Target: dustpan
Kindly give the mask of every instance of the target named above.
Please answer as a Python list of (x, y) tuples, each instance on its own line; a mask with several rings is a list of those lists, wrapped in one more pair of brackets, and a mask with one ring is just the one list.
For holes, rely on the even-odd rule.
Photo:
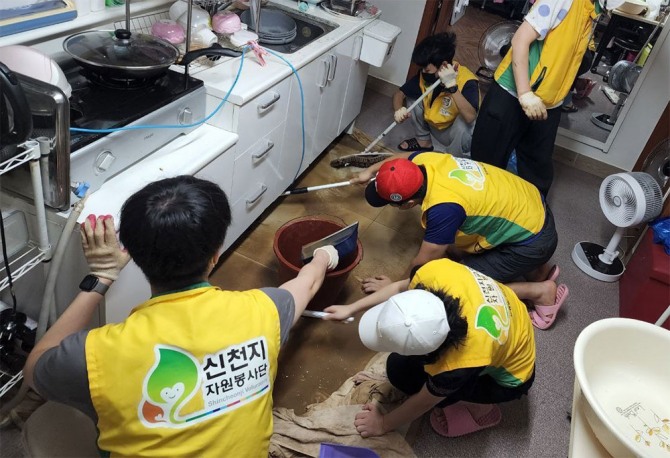
[(358, 220), (350, 225), (343, 228), (331, 234), (316, 241), (303, 245), (301, 249), (301, 257), (304, 263), (305, 262), (311, 261), (314, 250), (317, 248), (329, 245), (334, 246), (338, 252), (339, 257), (342, 258), (357, 249), (358, 231)]
[(367, 448), (326, 443), (321, 443), (319, 458), (381, 458), (378, 454)]

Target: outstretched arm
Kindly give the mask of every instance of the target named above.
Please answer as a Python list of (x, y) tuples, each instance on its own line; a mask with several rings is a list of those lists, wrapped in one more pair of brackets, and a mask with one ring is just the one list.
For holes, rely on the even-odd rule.
[(348, 305), (334, 305), (326, 308), (324, 311), (331, 314), (324, 319), (329, 320), (343, 320), (360, 311), (366, 310), (387, 300), (394, 295), (407, 290), (410, 280), (408, 278), (390, 284), (369, 295), (362, 298)]
[[(287, 290), (293, 296), (295, 304), (295, 314), (293, 324), (295, 324), (309, 303), (321, 286), (325, 277), (327, 270), (334, 268), (337, 264), (337, 260), (333, 260), (331, 255), (325, 250), (321, 249), (317, 249), (314, 253), (313, 259), (301, 269), (295, 278), (281, 285), (279, 288)], [(334, 256), (338, 256), (336, 250)]]
[[(107, 285), (111, 285), (129, 260), (129, 256), (119, 248), (113, 218), (109, 216), (101, 216), (97, 218), (90, 215), (82, 225), (81, 230), (83, 251), (93, 275), (97, 276), (99, 281)], [(103, 296), (96, 292), (80, 292), (62, 315), (35, 346), (28, 357), (24, 369), (24, 376), (31, 387), (35, 389), (33, 373), (35, 366), (40, 357), (48, 350), (59, 345), (63, 339), (76, 332), (83, 330), (88, 324)]]

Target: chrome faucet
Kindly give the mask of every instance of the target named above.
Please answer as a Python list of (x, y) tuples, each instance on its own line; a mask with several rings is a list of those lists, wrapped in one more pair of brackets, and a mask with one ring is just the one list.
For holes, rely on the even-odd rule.
[(251, 20), (251, 28), (256, 31), (257, 34), (260, 34), (261, 14), (261, 0), (249, 0)]

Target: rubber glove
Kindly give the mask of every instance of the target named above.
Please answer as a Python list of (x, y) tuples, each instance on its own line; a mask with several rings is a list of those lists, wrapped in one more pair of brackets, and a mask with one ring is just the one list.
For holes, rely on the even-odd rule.
[(396, 110), (394, 114), (394, 118), (395, 122), (399, 124), (406, 120), (409, 116), (409, 112), (406, 107), (402, 107), (397, 110)]
[(547, 120), (547, 113), (546, 108), (541, 98), (537, 96), (534, 92), (530, 91), (523, 94), (518, 97), (519, 102), (524, 112), (529, 119), (534, 120)]
[(322, 251), (326, 253), (329, 257), (329, 261), (328, 263), (327, 270), (330, 271), (336, 268), (339, 262), (339, 257), (338, 252), (335, 247), (331, 245), (326, 245), (328, 246), (320, 247), (315, 249), (312, 256), (314, 257), (318, 251)]
[[(448, 89), (453, 89), (457, 88), (457, 72), (455, 68), (451, 64), (447, 64), (447, 65), (440, 68), (438, 72), (438, 76), (442, 84)], [(450, 92), (455, 92), (455, 90), (450, 90)]]
[(130, 260), (130, 257), (126, 251), (121, 250), (117, 239), (113, 217), (109, 215), (96, 217), (93, 215), (89, 215), (81, 226), (82, 242), (83, 251), (90, 269), (90, 273), (101, 278), (105, 278), (111, 280), (116, 280), (120, 272)]

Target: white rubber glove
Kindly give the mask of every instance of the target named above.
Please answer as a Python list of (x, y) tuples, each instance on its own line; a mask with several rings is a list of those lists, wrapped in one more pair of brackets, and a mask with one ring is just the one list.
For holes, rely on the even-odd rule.
[(394, 118), (395, 122), (399, 124), (406, 120), (409, 116), (409, 112), (406, 107), (402, 107), (397, 110), (396, 110), (394, 114)]
[(313, 257), (315, 256), (317, 252), (322, 251), (328, 254), (329, 260), (327, 270), (330, 271), (336, 268), (339, 262), (339, 255), (337, 251), (333, 245), (327, 245), (329, 246), (320, 247), (314, 250)]
[(116, 280), (120, 272), (130, 260), (128, 253), (122, 250), (118, 243), (113, 218), (110, 216), (99, 216), (89, 215), (81, 226), (82, 242), (83, 251), (90, 269), (90, 273), (101, 278), (105, 278), (111, 280)]
[(457, 86), (457, 72), (451, 64), (447, 64), (447, 65), (440, 68), (437, 74), (442, 84), (447, 88), (453, 88)]
[(537, 96), (534, 92), (530, 91), (523, 94), (518, 97), (519, 102), (524, 112), (529, 119), (534, 120), (547, 120), (547, 113), (546, 108), (541, 98)]

